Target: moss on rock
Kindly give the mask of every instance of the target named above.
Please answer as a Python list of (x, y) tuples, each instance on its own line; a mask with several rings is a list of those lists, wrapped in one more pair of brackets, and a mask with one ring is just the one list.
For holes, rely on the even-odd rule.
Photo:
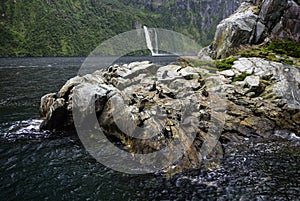
[(281, 62), (292, 65), (300, 65), (300, 44), (292, 41), (273, 41), (268, 44), (266, 43), (259, 46), (255, 46), (249, 47), (238, 52), (237, 54), (238, 54), (242, 57), (256, 57), (265, 58), (271, 61), (280, 62)]
[(238, 59), (232, 56), (229, 57), (221, 60), (216, 60), (216, 67), (220, 70), (226, 70), (231, 69), (235, 61), (238, 60)]
[(235, 76), (233, 80), (233, 82), (242, 81), (244, 81), (247, 76), (252, 75), (245, 72), (244, 72), (240, 74)]

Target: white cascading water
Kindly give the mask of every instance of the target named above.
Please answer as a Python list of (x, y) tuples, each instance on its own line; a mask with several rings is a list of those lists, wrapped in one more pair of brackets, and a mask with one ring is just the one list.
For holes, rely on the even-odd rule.
[(145, 26), (143, 26), (144, 31), (145, 35), (145, 36), (147, 47), (151, 52), (152, 56), (157, 55), (158, 55), (158, 45), (157, 34), (155, 30), (155, 52), (153, 46), (152, 47), (152, 42), (151, 40), (149, 31), (147, 27)]
[(155, 50), (155, 54), (159, 55), (157, 54), (159, 54), (158, 45), (158, 38), (157, 34), (156, 29), (154, 29), (155, 35), (155, 43), (156, 45)]

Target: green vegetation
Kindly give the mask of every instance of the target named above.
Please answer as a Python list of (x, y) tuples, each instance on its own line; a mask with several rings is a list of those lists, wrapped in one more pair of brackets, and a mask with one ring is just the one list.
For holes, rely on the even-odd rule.
[[(173, 1), (161, 0), (163, 1), (127, 0), (66, 0), (62, 1), (50, 0), (36, 0), (32, 1), (18, 0), (3, 0), (0, 4), (0, 56), (84, 56), (88, 54), (98, 46), (102, 42), (107, 39), (120, 33), (134, 29), (143, 25), (150, 27), (157, 27), (169, 29), (182, 33), (195, 40), (202, 45), (207, 45), (212, 41), (215, 31), (216, 26), (224, 16), (225, 11), (225, 3), (220, 3), (204, 1), (190, 1), (189, 6), (187, 2), (177, 0)], [(213, 9), (219, 9), (218, 13), (211, 12), (211, 16), (207, 16), (204, 21), (201, 15), (205, 12), (208, 5)]]
[(242, 72), (244, 73), (235, 76), (233, 80), (233, 82), (242, 81), (244, 81), (247, 76), (252, 75), (245, 72)]
[(234, 61), (238, 60), (239, 59), (232, 57), (234, 56), (230, 56), (230, 57), (220, 60), (216, 60), (216, 67), (220, 70), (226, 70), (231, 69), (234, 63)]
[[(132, 8), (128, 8), (116, 1), (101, 1), (75, 0), (55, 1), (51, 0), (19, 1), (7, 0), (2, 2), (0, 9), (2, 14), (0, 25), (0, 37), (1, 39), (0, 56), (63, 56), (86, 55), (90, 52), (103, 41), (122, 32), (133, 29), (135, 22), (141, 22), (154, 26), (149, 14), (140, 12)], [(135, 12), (135, 15), (130, 14)]]
[(237, 52), (243, 57), (258, 57), (265, 58), (271, 61), (280, 62), (282, 62), (293, 65), (300, 65), (300, 44), (295, 42), (289, 41), (274, 41), (268, 44), (263, 44), (259, 46), (255, 46), (247, 48), (244, 50)]
[(270, 43), (269, 46), (266, 47), (266, 51), (267, 50), (274, 52), (278, 54), (285, 55), (293, 57), (300, 58), (300, 44), (298, 44), (292, 41), (274, 41)]

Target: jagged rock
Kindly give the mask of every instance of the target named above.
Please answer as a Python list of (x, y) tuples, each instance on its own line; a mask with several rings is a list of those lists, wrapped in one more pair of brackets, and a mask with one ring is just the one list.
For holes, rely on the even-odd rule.
[(50, 107), (54, 102), (56, 99), (57, 98), (56, 93), (52, 93), (44, 95), (41, 99), (41, 105), (40, 103), (39, 113), (42, 118), (46, 118), (48, 113), (49, 113)]
[(61, 88), (57, 94), (57, 97), (62, 98), (67, 98), (70, 93), (70, 92), (75, 85), (77, 85), (83, 81), (83, 78), (78, 76), (77, 76), (73, 78), (72, 78), (66, 82), (66, 84)]
[[(66, 100), (62, 98), (58, 98), (50, 105), (49, 110), (46, 115), (44, 120), (41, 125), (41, 128), (44, 129), (48, 130), (49, 129), (53, 129), (53, 128), (58, 130), (64, 128), (65, 126), (66, 121), (65, 120), (67, 117), (67, 110), (65, 106), (66, 105), (65, 101)], [(51, 101), (52, 103), (52, 97), (44, 97), (44, 99), (47, 98), (49, 99), (45, 101), (48, 106)]]
[[(44, 120), (40, 129), (57, 130), (65, 130), (74, 128), (74, 122), (72, 114), (75, 106), (76, 112), (84, 117), (91, 115), (91, 111), (95, 109), (95, 114), (103, 131), (111, 138), (119, 140), (128, 151), (135, 153), (146, 153), (155, 150), (159, 150), (163, 147), (168, 146), (170, 139), (179, 141), (190, 135), (189, 133), (197, 133), (209, 130), (210, 114), (211, 106), (209, 102), (209, 93), (201, 87), (205, 84), (201, 78), (201, 73), (206, 72), (198, 68), (184, 67), (176, 65), (169, 65), (160, 67), (148, 62), (135, 62), (128, 65), (118, 66), (114, 66), (80, 77), (78, 76), (69, 80), (61, 89), (57, 94), (50, 94), (42, 97), (41, 102), (40, 113)], [(196, 143), (189, 148), (190, 152), (185, 153), (178, 163), (187, 167), (200, 165), (200, 161), (197, 161), (197, 154), (195, 150), (203, 143), (204, 139), (202, 136), (198, 136)], [(91, 122), (83, 118), (77, 123), (90, 125)], [(221, 153), (220, 149), (216, 150), (215, 154)], [(143, 136), (148, 137), (143, 140)], [(149, 139), (150, 135), (154, 137)], [(87, 106), (91, 106), (92, 110)], [(201, 122), (199, 122), (201, 116)]]
[(199, 78), (199, 74), (197, 72), (196, 74), (195, 68), (189, 67), (187, 67), (183, 69), (179, 72), (181, 72), (180, 75), (184, 77), (184, 78), (188, 80), (197, 79)]
[(250, 60), (247, 58), (240, 58), (239, 60), (235, 62), (232, 68), (236, 70), (241, 73), (253, 74), (254, 70), (255, 70), (255, 66), (253, 65), (252, 60)]
[(299, 19), (300, 18), (299, 11), (299, 6), (294, 1), (280, 0), (269, 0), (261, 1), (249, 1), (242, 3), (236, 12), (229, 17), (223, 20), (217, 27), (214, 39), (211, 45), (201, 50), (198, 55), (200, 58), (215, 59), (224, 58), (228, 56), (237, 48), (241, 45), (250, 44), (258, 44), (264, 41), (268, 37), (272, 37), (282, 39), (291, 39), (299, 43), (299, 26), (300, 28)]
[(157, 72), (157, 78), (160, 80), (164, 80), (169, 81), (177, 79), (180, 77), (181, 77), (179, 73), (179, 71), (181, 68), (181, 66), (175, 65), (168, 65), (166, 66), (160, 67)]
[[(176, 65), (170, 65), (161, 67), (145, 62), (113, 67), (69, 80), (57, 94), (53, 93), (42, 97), (41, 102), (40, 113), (44, 120), (41, 126), (42, 129), (55, 130), (59, 129), (66, 130), (74, 127), (72, 112), (74, 106), (78, 107), (81, 115), (86, 116), (90, 113), (84, 106), (92, 103), (90, 97), (94, 97), (94, 104), (95, 115), (99, 124), (108, 138), (132, 154), (149, 153), (160, 150), (169, 145), (169, 141), (183, 141), (187, 150), (180, 159), (175, 162), (176, 171), (188, 168), (198, 167), (202, 164), (198, 152), (206, 139), (213, 122), (222, 127), (221, 120), (212, 116), (212, 110), (218, 110), (220, 103), (227, 103), (227, 114), (221, 112), (226, 118), (223, 133), (221, 138), (222, 142), (242, 140), (246, 137), (267, 137), (273, 134), (275, 129), (288, 129), (299, 135), (300, 93), (300, 68), (275, 62), (271, 62), (261, 58), (240, 58), (234, 64), (231, 70), (215, 74), (199, 68), (183, 67)], [(206, 146), (216, 146), (206, 158), (215, 159), (221, 157), (223, 152), (221, 144), (217, 142)], [(225, 91), (228, 100), (218, 98), (212, 101), (214, 93), (210, 90), (217, 91)], [(234, 82), (232, 77), (245, 72), (249, 74), (244, 81)], [(196, 133), (195, 139), (192, 143), (189, 139), (189, 133)], [(80, 95), (74, 92), (80, 88), (87, 88)], [(213, 79), (219, 81), (217, 86), (211, 84)], [(80, 96), (83, 101), (77, 102), (76, 96)], [(216, 104), (212, 108), (212, 102)], [(164, 155), (163, 160), (168, 159)], [(137, 75), (137, 71), (142, 73)], [(170, 171), (175, 171), (171, 167)]]
[[(59, 129), (66, 130), (74, 127), (72, 112), (74, 105), (80, 109), (80, 114), (88, 116), (90, 112), (83, 106), (91, 103), (90, 97), (94, 97), (94, 108), (97, 119), (105, 134), (112, 140), (122, 144), (127, 151), (134, 153), (147, 153), (159, 150), (168, 145), (170, 140), (186, 140), (189, 152), (183, 153), (183, 157), (176, 162), (176, 167), (180, 169), (198, 167), (201, 163), (197, 155), (205, 139), (214, 118), (215, 123), (219, 121), (211, 115), (213, 94), (210, 90), (226, 92), (227, 100), (216, 98), (215, 111), (223, 101), (227, 106), (226, 120), (221, 140), (226, 141), (242, 140), (246, 137), (267, 137), (273, 134), (275, 129), (287, 129), (299, 134), (300, 94), (300, 69), (297, 67), (269, 61), (261, 58), (240, 58), (234, 64), (231, 70), (215, 74), (203, 69), (170, 65), (159, 67), (148, 62), (135, 63), (121, 66), (116, 66), (79, 77), (71, 78), (57, 94), (53, 93), (42, 97), (40, 111), (41, 116), (44, 120), (41, 126), (42, 129), (54, 130)], [(218, 158), (222, 153), (221, 145), (216, 147), (209, 157)], [(242, 73), (248, 73), (244, 81), (234, 82), (232, 78)], [(189, 133), (197, 133), (194, 143), (188, 141)], [(82, 88), (88, 89), (79, 94), (73, 92)], [(83, 101), (77, 102), (76, 96), (80, 96)], [(218, 80), (218, 85), (214, 85), (212, 80)], [(136, 72), (142, 72), (138, 76)]]
[(228, 18), (224, 19), (217, 27), (217, 28), (214, 40), (210, 48), (213, 50), (213, 55), (210, 56), (214, 58), (219, 58), (223, 57), (228, 56), (228, 52), (234, 47), (237, 47), (242, 44), (247, 44), (249, 43), (255, 26), (258, 19), (258, 16), (254, 14), (254, 8), (251, 4), (244, 2), (235, 13)]
[[(234, 87), (227, 84), (229, 100), (230, 98), (235, 104), (242, 105), (246, 105), (254, 111), (254, 113), (248, 112), (242, 114), (238, 113), (241, 116), (247, 116), (249, 117), (259, 115), (266, 118), (266, 121), (272, 120), (280, 129), (287, 129), (292, 130), (299, 134), (298, 127), (300, 126), (297, 119), (292, 117), (300, 110), (300, 90), (299, 86), (300, 80), (300, 71), (299, 67), (284, 64), (276, 62), (272, 62), (261, 58), (241, 58), (233, 64), (233, 69), (239, 73), (244, 73), (246, 72), (252, 75), (246, 77), (243, 84), (235, 84)], [(241, 109), (233, 106), (233, 110), (239, 110)], [(255, 133), (264, 133), (256, 129)], [(230, 109), (229, 113), (235, 114)], [(248, 123), (247, 127), (252, 127)], [(261, 121), (265, 121), (262, 118)]]
[(277, 39), (290, 39), (297, 42), (300, 42), (300, 31), (299, 33), (300, 27), (300, 6), (296, 3), (293, 1), (289, 1), (288, 4), (287, 9), (286, 9), (284, 14), (281, 19), (277, 24), (272, 31), (272, 33), (271, 37)]
[[(286, 10), (288, 0), (266, 0), (262, 2), (261, 8), (259, 13), (259, 17), (262, 23), (269, 29), (266, 30), (272, 30), (274, 26), (278, 23), (283, 15), (284, 11), (285, 10)], [(258, 3), (257, 6), (259, 6)]]

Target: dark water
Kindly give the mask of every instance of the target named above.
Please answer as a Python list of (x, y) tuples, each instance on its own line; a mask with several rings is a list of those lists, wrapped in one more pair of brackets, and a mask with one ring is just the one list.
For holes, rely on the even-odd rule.
[(169, 179), (165, 176), (159, 175), (128, 175), (114, 171), (100, 164), (88, 154), (75, 136), (64, 136), (54, 135), (48, 132), (39, 132), (38, 110), (40, 97), (47, 93), (56, 91), (71, 77), (75, 76), (85, 58), (31, 58), (9, 59), (0, 59), (0, 165), (0, 200), (7, 200), (142, 200), (298, 200), (300, 196), (300, 140), (292, 134), (287, 132), (277, 132), (272, 139), (260, 140), (249, 140), (239, 144), (225, 145), (226, 153), (219, 168), (212, 170), (197, 170), (178, 174)]

